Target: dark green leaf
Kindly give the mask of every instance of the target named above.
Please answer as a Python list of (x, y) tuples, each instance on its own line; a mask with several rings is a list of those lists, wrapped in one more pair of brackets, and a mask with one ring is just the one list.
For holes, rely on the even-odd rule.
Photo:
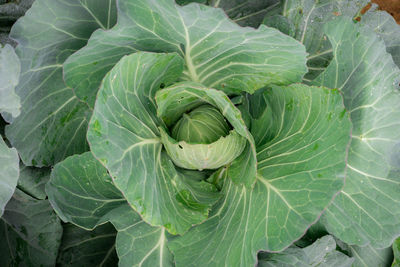
[(400, 238), (399, 238), (395, 240), (392, 246), (394, 255), (394, 259), (392, 265), (392, 267), (399, 267), (400, 265)]
[(0, 21), (1, 25), (4, 25), (11, 24), (20, 17), (24, 15), (26, 11), (30, 8), (34, 0), (19, 0), (15, 1), (11, 0), (4, 0), (0, 2), (1, 3), (0, 8)]
[(68, 56), (85, 45), (91, 34), (97, 29), (111, 27), (116, 19), (115, 0), (36, 0), (28, 13), (13, 26), (10, 36), (18, 41), (17, 53), (22, 63), (20, 82), (16, 89), (16, 93), (20, 96), (22, 105), (21, 110), (21, 115), (12, 122), (6, 129), (6, 134), (12, 145), (18, 149), (22, 160), (26, 166), (47, 166), (55, 164), (70, 155), (87, 151), (86, 135), (87, 125), (91, 110), (76, 97), (72, 89), (66, 86), (63, 80), (63, 64)]
[(323, 31), (323, 25), (337, 17), (343, 16), (352, 19), (358, 19), (354, 22), (361, 21), (357, 24), (369, 26), (370, 31), (376, 32), (385, 42), (387, 52), (391, 54), (396, 64), (400, 66), (400, 29), (391, 15), (379, 9), (375, 5), (367, 11), (363, 8), (370, 2), (367, 0), (324, 0), (320, 1), (310, 0), (285, 0), (281, 6), (281, 14), (288, 19), (287, 23), (280, 23), (275, 20), (282, 21), (279, 17), (266, 17), (264, 24), (275, 27), (286, 33), (285, 30), (289, 26), (289, 33), (294, 29), (294, 35), (290, 34), (304, 44), (309, 54), (307, 65), (309, 66), (309, 72), (306, 76), (306, 80), (311, 80), (327, 68), (332, 57), (332, 47), (330, 42)]
[(271, 10), (275, 8), (280, 4), (280, 0), (210, 0), (210, 5), (222, 8), (231, 19), (237, 23), (242, 26), (247, 26), (258, 27), (262, 21), (266, 13)]
[(60, 222), (47, 200), (38, 200), (34, 199), (17, 189), (14, 194), (13, 197), (7, 205), (3, 216), (0, 220), (0, 266), (39, 266), (50, 267), (55, 265), (58, 249), (61, 241), (62, 229)]
[(305, 80), (308, 81), (313, 79), (324, 70), (329, 63), (332, 57), (332, 47), (329, 41), (324, 34), (323, 27), (327, 22), (338, 16), (345, 16), (352, 18), (370, 1), (366, 0), (354, 0), (350, 1), (346, 0), (324, 0), (320, 1), (310, 0), (284, 0), (281, 8), (282, 10), (282, 15), (288, 18), (290, 24), (292, 24), (294, 28), (294, 38), (295, 38), (304, 44), (309, 54), (307, 63), (309, 70)]
[(81, 155), (74, 155), (57, 164), (52, 171), (50, 180), (46, 187), (46, 191), (50, 202), (57, 213), (64, 222), (71, 222), (85, 229), (92, 229), (99, 224), (104, 223), (103, 217), (112, 210), (118, 207), (126, 202), (121, 193), (115, 187), (112, 182), (111, 178), (108, 174), (106, 169), (94, 158), (89, 151)]
[(138, 1), (122, 0), (118, 2), (119, 12), (118, 24), (110, 31), (97, 31), (91, 38), (87, 46), (70, 57), (65, 66), (65, 77), (67, 82), (81, 99), (88, 96), (88, 103), (93, 106), (98, 88), (103, 77), (123, 56), (137, 51), (168, 52), (177, 52), (185, 61), (185, 70), (182, 79), (201, 83), (206, 86), (222, 90), (228, 93), (253, 92), (267, 84), (287, 84), (300, 81), (306, 71), (305, 65), (306, 55), (303, 46), (291, 38), (282, 34), (277, 30), (263, 26), (256, 30), (251, 28), (243, 28), (228, 19), (223, 10), (196, 4), (192, 4), (182, 7), (176, 5), (173, 0), (165, 0), (153, 1), (148, 0)]
[(185, 5), (191, 3), (196, 3), (207, 4), (208, 0), (176, 0), (176, 3), (180, 5)]
[(167, 232), (164, 227), (154, 227), (147, 224), (142, 220), (139, 215), (135, 212), (127, 205), (124, 205), (110, 213), (110, 220), (118, 231), (116, 243), (116, 247), (119, 259), (119, 267), (152, 267), (156, 266), (161, 267), (174, 267), (173, 257), (166, 245), (167, 243)]
[(63, 230), (63, 235), (58, 257), (57, 260), (57, 266), (80, 267), (96, 266), (113, 267), (118, 266), (118, 259), (115, 247), (116, 231), (112, 224), (108, 223), (97, 227), (92, 231), (88, 231), (75, 226), (71, 224), (64, 225)]
[(306, 248), (290, 247), (284, 251), (276, 254), (268, 253), (260, 253), (259, 258), (258, 267), (308, 267), (312, 266), (327, 267), (352, 267), (353, 266), (354, 259), (349, 257), (342, 253), (336, 250), (336, 243), (333, 237), (328, 235), (317, 240), (312, 244)]
[(37, 199), (46, 199), (45, 185), (50, 179), (50, 168), (39, 168), (27, 167), (20, 163), (20, 173), (18, 181), (18, 188), (27, 194)]
[(326, 86), (332, 88), (337, 88), (343, 92), (345, 107), (350, 113), (353, 126), (352, 135), (352, 141), (348, 155), (345, 187), (325, 212), (322, 220), (328, 231), (346, 243), (364, 246), (370, 243), (374, 247), (382, 248), (390, 246), (395, 238), (400, 235), (400, 210), (395, 208), (400, 200), (400, 120), (400, 94), (398, 88), (398, 84), (400, 80), (400, 71), (394, 63), (391, 56), (386, 52), (383, 41), (367, 27), (360, 27), (350, 19), (341, 18), (326, 24), (324, 30), (332, 43), (335, 53), (331, 63), (323, 73), (315, 80), (315, 84)]
[(392, 262), (393, 258), (393, 254), (392, 247), (382, 249), (378, 249), (368, 245), (364, 247), (360, 247), (355, 245), (348, 245), (337, 241), (338, 245), (350, 255), (354, 260), (352, 267), (367, 267), (371, 266), (378, 267), (388, 267)]
[[(60, 265), (86, 266), (103, 265), (115, 266), (115, 248), (120, 259), (119, 266), (136, 266), (140, 263), (144, 266), (158, 266), (150, 264), (155, 262), (164, 261), (163, 257), (167, 257), (166, 261), (169, 262), (171, 257), (170, 253), (160, 247), (165, 245), (166, 239), (161, 243), (154, 241), (164, 237), (165, 228), (148, 226), (126, 202), (119, 191), (115, 188), (105, 168), (88, 152), (81, 155), (75, 155), (57, 164), (53, 169), (50, 182), (46, 186), (50, 201), (61, 218), (83, 228), (90, 229), (97, 227), (92, 231), (87, 231), (71, 225), (66, 226), (58, 261)], [(108, 224), (102, 225), (106, 222), (112, 222), (118, 231), (116, 245), (115, 240), (115, 229)], [(156, 255), (161, 255), (163, 259), (158, 259)]]

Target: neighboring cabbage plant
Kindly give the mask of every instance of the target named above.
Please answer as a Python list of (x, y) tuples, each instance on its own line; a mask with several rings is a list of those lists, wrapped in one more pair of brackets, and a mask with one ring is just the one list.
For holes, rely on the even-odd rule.
[[(321, 27), (308, 20), (314, 11), (328, 10), (334, 12), (346, 2), (336, 1), (268, 1), (266, 24), (277, 26), (280, 30), (262, 25), (257, 28), (239, 26), (236, 22), (256, 26), (257, 22), (241, 16), (236, 10), (248, 11), (248, 2), (207, 1), (211, 6), (196, 3), (180, 6), (172, 0), (36, 0), (30, 10), (12, 27), (11, 36), (19, 43), (15, 51), (21, 62), (21, 74), (16, 91), (22, 106), (5, 116), (10, 123), (5, 128), (6, 141), (16, 148), (24, 166), (51, 167), (50, 179), (40, 191), (44, 208), (50, 205), (65, 224), (63, 240), (46, 240), (39, 228), (29, 233), (29, 240), (38, 240), (38, 244), (26, 242), (26, 257), (32, 266), (52, 266), (57, 256), (48, 257), (45, 252), (50, 243), (56, 249), (61, 244), (57, 260), (58, 265), (101, 265), (124, 266), (255, 266), (260, 250), (260, 265), (271, 266), (273, 260), (301, 259), (312, 264), (328, 259), (330, 263), (350, 265), (354, 260), (335, 250), (334, 235), (351, 245), (387, 248), (400, 233), (400, 211), (394, 208), (400, 200), (399, 188), (400, 100), (398, 88), (400, 72), (383, 43), (369, 27), (346, 15), (332, 18)], [(16, 240), (24, 235), (26, 229), (13, 220), (12, 209), (24, 214), (17, 206), (31, 193), (30, 206), (36, 203), (34, 191), (19, 186), (17, 193), (5, 208), (5, 224), (14, 226), (0, 231), (0, 235), (12, 234)], [(291, 247), (319, 218), (330, 236), (305, 249)], [(36, 225), (46, 224), (35, 209), (29, 209)], [(19, 248), (12, 241), (0, 255), (8, 255)], [(60, 236), (61, 226), (57, 220), (50, 219), (57, 224), (55, 236)], [(281, 24), (267, 23), (272, 17), (285, 23)], [(327, 253), (315, 258), (312, 251), (323, 251)], [(289, 35), (284, 34), (282, 25), (290, 27)], [(32, 167), (31, 177), (40, 172)], [(51, 208), (46, 218), (54, 218)], [(360, 10), (351, 6), (355, 15)]]

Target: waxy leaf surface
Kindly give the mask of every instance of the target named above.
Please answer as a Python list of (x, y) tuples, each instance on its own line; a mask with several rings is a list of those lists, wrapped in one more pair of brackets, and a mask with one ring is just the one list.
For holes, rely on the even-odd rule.
[(346, 243), (364, 246), (370, 243), (373, 247), (382, 248), (388, 247), (400, 233), (400, 211), (396, 208), (400, 199), (400, 120), (400, 95), (399, 91), (400, 71), (393, 61), (391, 55), (386, 52), (383, 41), (366, 27), (361, 27), (349, 19), (342, 18), (326, 24), (324, 29), (331, 42), (335, 52), (331, 63), (326, 70), (313, 83), (333, 88), (337, 88), (343, 92), (345, 107), (350, 113), (353, 126), (352, 133), (352, 139), (347, 162), (345, 186), (342, 191), (325, 212), (322, 220), (328, 231)]
[(151, 226), (144, 222), (136, 212), (126, 204), (110, 213), (110, 220), (118, 231), (116, 242), (116, 248), (119, 259), (119, 266), (124, 267), (152, 267), (156, 266), (163, 267), (175, 267), (173, 257), (167, 246), (167, 230), (163, 227), (157, 227)]
[[(220, 91), (202, 86), (203, 85), (191, 82), (183, 82), (160, 91), (156, 95), (156, 99), (158, 108), (157, 113), (169, 127), (173, 123), (185, 112), (193, 108), (202, 104), (209, 104), (219, 109), (222, 114), (232, 126), (235, 131), (241, 136), (247, 139), (247, 143), (241, 155), (236, 158), (230, 165), (228, 172), (231, 179), (238, 184), (244, 184), (250, 188), (254, 183), (256, 178), (256, 171), (257, 163), (255, 146), (253, 138), (246, 126), (243, 120), (240, 112), (230, 100), (227, 95)], [(219, 149), (221, 154), (234, 154), (228, 149), (239, 149), (233, 145), (229, 145), (228, 147)], [(242, 141), (235, 141), (235, 145), (242, 147)], [(216, 157), (225, 158), (213, 152), (211, 156)], [(181, 155), (183, 161), (188, 157)], [(212, 151), (205, 149), (204, 153)], [(185, 145), (182, 150), (185, 154)], [(218, 162), (218, 159), (213, 160)]]
[(88, 229), (92, 229), (99, 224), (104, 222), (103, 217), (113, 210), (126, 202), (119, 190), (114, 186), (110, 176), (104, 166), (97, 160), (93, 156), (89, 151), (81, 155), (74, 155), (55, 165), (52, 171), (50, 180), (46, 185), (46, 190), (51, 204), (61, 219), (65, 222), (70, 222), (83, 228)]
[(163, 148), (158, 127), (163, 125), (162, 120), (158, 118), (156, 112), (155, 95), (162, 85), (168, 86), (180, 76), (183, 66), (183, 61), (177, 54), (159, 54), (140, 52), (124, 57), (107, 75), (99, 92), (93, 116), (90, 123), (88, 134), (88, 139), (93, 155), (106, 166), (117, 188), (121, 191), (128, 202), (150, 225), (165, 226), (167, 230), (173, 234), (183, 234), (194, 224), (203, 222), (208, 216), (208, 211), (213, 203), (218, 199), (219, 195), (211, 184), (204, 182), (197, 182), (177, 170)]
[[(391, 54), (396, 64), (400, 67), (400, 29), (392, 16), (375, 5), (371, 7), (367, 8), (368, 0), (325, 0), (321, 1), (307, 0), (286, 0), (281, 7), (281, 14), (288, 20), (287, 24), (291, 27), (292, 31), (291, 35), (305, 45), (309, 55), (307, 64), (310, 72), (306, 75), (305, 81), (309, 82), (319, 74), (324, 71), (329, 64), (333, 56), (333, 51), (332, 46), (324, 31), (324, 25), (335, 18), (343, 16), (353, 20), (361, 25), (367, 25), (371, 31), (375, 32), (384, 40), (387, 52)], [(278, 25), (280, 30), (284, 31), (285, 29)], [(276, 17), (271, 17), (271, 19), (276, 19)], [(266, 18), (267, 23), (269, 18)]]
[(306, 54), (303, 46), (293, 39), (281, 33), (276, 29), (268, 28), (263, 25), (258, 29), (241, 27), (229, 20), (223, 10), (197, 4), (190, 4), (182, 7), (175, 4), (173, 0), (149, 1), (151, 0), (140, 1), (120, 0), (118, 4), (118, 22), (115, 27), (108, 31), (97, 30), (91, 38), (87, 46), (79, 51), (69, 58), (65, 66), (65, 76), (67, 84), (74, 88), (78, 97), (93, 105), (98, 88), (103, 77), (119, 60), (122, 56), (138, 51), (165, 52), (177, 52), (185, 60), (185, 70), (181, 78), (187, 80), (201, 83), (206, 86), (222, 90), (228, 93), (252, 92), (268, 84), (288, 84), (300, 81), (306, 72), (305, 61)]
[[(46, 187), (50, 202), (57, 213), (65, 222), (70, 222), (80, 227), (67, 224), (64, 228), (64, 234), (58, 262), (61, 266), (66, 265), (85, 263), (91, 265), (115, 266), (117, 253), (119, 258), (119, 266), (154, 266), (158, 263), (171, 262), (172, 257), (166, 246), (165, 228), (151, 226), (144, 222), (141, 218), (126, 202), (121, 193), (117, 190), (105, 168), (88, 152), (81, 155), (74, 155), (57, 164), (52, 172), (50, 181)], [(118, 232), (110, 224), (106, 222), (110, 222), (116, 227)]]
[(10, 36), (18, 42), (16, 52), (21, 62), (21, 77), (16, 92), (21, 99), (21, 114), (6, 129), (6, 135), (13, 147), (17, 148), (23, 161), (26, 166), (48, 166), (53, 165), (70, 155), (85, 152), (88, 148), (85, 136), (91, 111), (87, 105), (78, 99), (71, 88), (65, 85), (63, 78), (63, 64), (68, 56), (85, 45), (92, 32), (101, 27), (107, 28), (112, 26), (116, 19), (115, 4), (113, 0), (39, 0), (34, 2), (32, 8), (13, 26)]
[[(296, 84), (288, 87), (274, 87), (265, 91), (263, 96), (269, 101), (266, 109), (259, 111), (264, 125), (278, 124), (277, 131), (272, 133), (269, 139), (261, 142), (257, 149), (258, 168), (257, 179), (253, 189), (235, 185), (227, 179), (222, 190), (224, 196), (214, 207), (207, 221), (192, 228), (188, 233), (168, 243), (178, 266), (248, 266), (256, 264), (256, 255), (259, 250), (280, 251), (302, 236), (309, 226), (315, 222), (324, 209), (343, 186), (346, 153), (350, 137), (350, 121), (344, 109), (342, 97), (337, 90)], [(260, 136), (259, 132), (269, 130), (257, 127), (251, 130), (254, 134)], [(274, 114), (276, 121), (269, 121), (263, 118), (272, 117), (268, 113)], [(257, 123), (255, 119), (252, 124)]]

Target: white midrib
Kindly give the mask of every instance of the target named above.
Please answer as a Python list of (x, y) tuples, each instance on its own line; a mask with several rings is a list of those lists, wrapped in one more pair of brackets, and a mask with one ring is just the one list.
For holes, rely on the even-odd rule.
[(185, 36), (186, 42), (184, 54), (185, 58), (186, 65), (188, 69), (189, 75), (192, 81), (197, 82), (199, 82), (199, 78), (196, 72), (195, 66), (194, 66), (190, 53), (191, 53), (191, 49), (190, 42), (189, 33), (187, 28), (183, 22), (183, 26), (185, 31)]
[(160, 237), (156, 245), (145, 255), (141, 261), (137, 266), (141, 267), (143, 264), (157, 248), (160, 248), (160, 252), (159, 267), (162, 267), (163, 265), (163, 256), (164, 250), (165, 236), (165, 228), (162, 228), (161, 232)]

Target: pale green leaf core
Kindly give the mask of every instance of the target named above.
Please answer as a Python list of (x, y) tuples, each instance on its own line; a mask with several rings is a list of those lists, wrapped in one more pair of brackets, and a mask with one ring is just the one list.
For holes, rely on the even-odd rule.
[(173, 125), (186, 112), (206, 104), (217, 108), (233, 128), (229, 135), (222, 137), (217, 141), (211, 144), (192, 144), (182, 141), (178, 143), (164, 135), (162, 139), (167, 151), (175, 163), (183, 168), (196, 169), (203, 169), (206, 167), (210, 169), (215, 169), (224, 165), (231, 163), (228, 169), (229, 176), (236, 184), (244, 184), (249, 187), (253, 185), (256, 178), (256, 168), (257, 162), (254, 141), (243, 120), (240, 110), (235, 106), (224, 92), (206, 87), (198, 83), (192, 82), (181, 82), (159, 91), (156, 95), (157, 109), (158, 116), (163, 119), (167, 126)]
[(174, 139), (178, 141), (185, 141), (189, 143), (209, 144), (216, 141), (221, 137), (226, 136), (229, 132), (229, 127), (226, 121), (221, 113), (217, 109), (210, 105), (203, 105), (196, 108), (188, 113), (184, 113), (181, 118), (173, 127), (171, 132)]
[(183, 168), (195, 170), (214, 169), (224, 166), (230, 163), (241, 154), (246, 145), (246, 139), (238, 134), (234, 129), (225, 137), (220, 137), (220, 139), (210, 144), (191, 144), (184, 141), (177, 142), (177, 141), (173, 139), (161, 128), (160, 130), (161, 134), (161, 140), (171, 159), (176, 165)]

